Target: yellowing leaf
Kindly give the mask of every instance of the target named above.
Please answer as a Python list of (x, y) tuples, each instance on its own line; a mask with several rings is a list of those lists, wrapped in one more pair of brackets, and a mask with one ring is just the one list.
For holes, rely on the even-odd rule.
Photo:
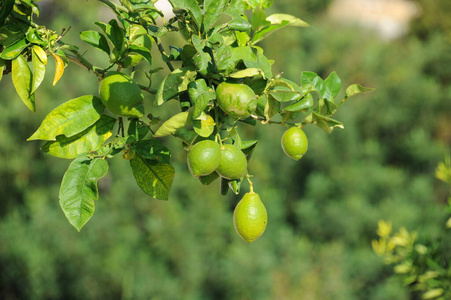
[(53, 82), (53, 86), (57, 85), (56, 84), (62, 76), (64, 72), (64, 63), (60, 56), (56, 55), (57, 54), (52, 53), (52, 55), (55, 61), (55, 73)]
[(47, 56), (46, 52), (39, 46), (35, 45), (32, 48), (32, 50), (38, 57), (44, 65), (47, 65)]
[(177, 114), (172, 117), (163, 123), (157, 131), (155, 132), (154, 137), (161, 137), (166, 136), (172, 134), (178, 129), (185, 126), (187, 122), (189, 114), (189, 113), (190, 112), (186, 111)]

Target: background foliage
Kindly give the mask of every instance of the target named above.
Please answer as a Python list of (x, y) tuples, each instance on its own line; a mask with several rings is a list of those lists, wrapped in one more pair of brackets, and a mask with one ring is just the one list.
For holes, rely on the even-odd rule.
[[(43, 154), (38, 143), (25, 142), (45, 115), (58, 104), (80, 95), (96, 93), (98, 86), (95, 76), (75, 66), (69, 67), (56, 87), (51, 87), (51, 79), (46, 78), (38, 93), (39, 102), (36, 114), (31, 114), (17, 98), (9, 81), (1, 81), (0, 131), (0, 194), (0, 298), (11, 299), (104, 298), (147, 299), (223, 299), (410, 299), (414, 297), (373, 252), (370, 241), (376, 237), (378, 219), (390, 220), (395, 228), (403, 226), (427, 240), (440, 240), (444, 247), (451, 245), (443, 228), (448, 216), (444, 210), (448, 188), (433, 177), (434, 169), (451, 146), (451, 93), (449, 68), (444, 67), (449, 60), (449, 29), (447, 16), (428, 22), (434, 10), (424, 9), (424, 15), (415, 21), (409, 36), (390, 43), (358, 28), (340, 27), (324, 15), (325, 1), (301, 1), (277, 0), (272, 9), (301, 17), (313, 26), (308, 29), (288, 29), (275, 35), (271, 42), (263, 45), (268, 56), (276, 61), (274, 72), (285, 71), (285, 77), (291, 79), (302, 70), (312, 70), (325, 77), (334, 69), (348, 81), (378, 88), (376, 92), (347, 103), (337, 118), (343, 121), (346, 128), (327, 135), (315, 128), (305, 128), (310, 142), (309, 153), (299, 162), (279, 158), (283, 155), (279, 142), (284, 128), (266, 126), (256, 131), (249, 126), (247, 135), (256, 135), (260, 142), (250, 166), (250, 172), (258, 175), (254, 183), (270, 214), (269, 225), (263, 238), (251, 245), (245, 244), (235, 235), (231, 221), (233, 208), (241, 196), (219, 196), (217, 183), (207, 187), (199, 185), (186, 168), (186, 153), (181, 151), (177, 141), (163, 140), (172, 151), (176, 176), (169, 202), (153, 200), (143, 194), (136, 185), (125, 161), (117, 159), (111, 161), (110, 174), (99, 182), (101, 197), (97, 203), (97, 211), (89, 226), (79, 234), (67, 223), (57, 203), (59, 183), (68, 163)], [(83, 2), (83, 11), (77, 1), (43, 2), (41, 21), (55, 30), (74, 26), (64, 39), (79, 45), (78, 32), (90, 29), (101, 14), (101, 6), (95, 1)], [(447, 0), (434, 2), (446, 6)], [(421, 6), (429, 1), (417, 1)]]

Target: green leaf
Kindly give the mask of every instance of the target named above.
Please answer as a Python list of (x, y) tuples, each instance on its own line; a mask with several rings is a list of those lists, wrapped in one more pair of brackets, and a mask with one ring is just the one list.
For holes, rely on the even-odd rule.
[(229, 73), (229, 72), (233, 71), (236, 65), (232, 58), (232, 54), (231, 47), (224, 44), (222, 44), (213, 52), (215, 60), (217, 70), (221, 71), (225, 71), (225, 73)]
[(266, 19), (272, 23), (270, 24), (276, 24), (278, 25), (283, 24), (288, 21), (288, 26), (304, 27), (309, 27), (309, 24), (302, 20), (294, 16), (288, 14), (284, 14), (278, 13), (280, 14), (274, 14), (267, 17)]
[(203, 137), (209, 137), (213, 132), (215, 127), (215, 123), (213, 118), (209, 115), (208, 114), (205, 120), (194, 120), (193, 123), (193, 127), (195, 132), (199, 135)]
[(203, 50), (206, 44), (204, 40), (200, 39), (197, 35), (193, 35), (191, 38), (192, 43), (197, 53), (192, 57), (194, 63), (201, 73), (206, 73), (208, 69), (211, 64), (211, 56), (205, 52)]
[(247, 19), (243, 18), (242, 16), (238, 14), (239, 15), (234, 15), (232, 20), (227, 23), (229, 28), (236, 31), (247, 31), (251, 28), (251, 24), (249, 23)]
[(190, 12), (198, 28), (200, 28), (200, 27), (202, 20), (202, 13), (200, 8), (199, 5), (196, 0), (169, 0), (173, 8), (174, 9), (178, 9), (177, 8), (186, 10), (186, 11)]
[(169, 194), (174, 177), (175, 172), (173, 167), (169, 164), (159, 162), (156, 160), (152, 160), (146, 159), (136, 154), (133, 159), (130, 160), (130, 164), (136, 181), (139, 187), (147, 194), (154, 198), (162, 200), (168, 200)]
[(197, 119), (203, 112), (208, 105), (208, 103), (216, 98), (216, 94), (208, 87), (204, 79), (199, 79), (189, 83), (188, 86), (188, 94), (193, 105), (193, 119)]
[(45, 118), (37, 130), (28, 140), (45, 140), (54, 141), (58, 135), (65, 135), (66, 137), (70, 137), (81, 132), (99, 120), (104, 109), (104, 106), (99, 98), (91, 95), (86, 95), (68, 101), (53, 109)]
[(102, 117), (93, 125), (81, 132), (73, 136), (69, 137), (62, 135), (56, 136), (56, 141), (50, 141), (44, 144), (42, 148), (43, 151), (53, 156), (68, 159), (72, 159), (91, 151), (95, 151), (101, 147), (106, 140), (112, 136), (114, 126), (116, 122), (116, 119), (110, 116), (102, 115)]
[(361, 93), (371, 92), (375, 90), (374, 88), (370, 88), (364, 87), (359, 84), (351, 84), (346, 90), (346, 94), (345, 98), (347, 98), (355, 95)]
[[(33, 75), (33, 79), (32, 83), (31, 94), (35, 92), (42, 82), (44, 78), (46, 69), (45, 64), (42, 60), (41, 58), (43, 49), (40, 47), (35, 45), (32, 49), (32, 55)], [(47, 58), (45, 55), (45, 62)]]
[(267, 78), (272, 78), (272, 73), (271, 66), (272, 64), (263, 53), (261, 48), (259, 48), (256, 55), (257, 57), (257, 61), (244, 61), (244, 65), (245, 64), (247, 68), (257, 68), (263, 70), (264, 76)]
[(147, 140), (141, 140), (137, 142), (133, 145), (133, 149), (136, 153), (136, 154), (145, 159), (154, 160), (158, 160), (159, 162), (169, 164), (171, 155), (169, 149), (165, 146), (157, 139), (151, 139)]
[(120, 52), (124, 49), (125, 45), (125, 30), (119, 26), (119, 25), (115, 19), (111, 19), (106, 28), (106, 32), (105, 32), (116, 50)]
[(331, 101), (337, 96), (341, 89), (341, 80), (336, 73), (337, 72), (332, 72), (324, 82), (324, 90), (323, 97)]
[(24, 37), (24, 33), (23, 32), (19, 26), (13, 23), (7, 23), (0, 27), (0, 45), (7, 47), (15, 43), (20, 40)]
[(281, 104), (280, 102), (275, 100), (273, 96), (269, 95), (262, 95), (262, 97), (258, 98), (257, 107), (256, 113), (261, 116), (263, 116), (268, 120), (272, 117), (279, 112)]
[(47, 64), (48, 61), (46, 52), (42, 49), (42, 47), (35, 45), (33, 45), (32, 50), (35, 55), (39, 58), (44, 65), (48, 65)]
[(240, 192), (241, 182), (243, 181), (239, 180), (232, 180), (228, 181), (228, 186), (231, 191), (236, 195), (238, 195)]
[(94, 213), (95, 209), (94, 201), (98, 199), (98, 191), (97, 184), (98, 180), (106, 175), (108, 171), (108, 165), (107, 161), (99, 158), (91, 159), (83, 156), (75, 159), (70, 165), (63, 178), (59, 194), (59, 199), (60, 205), (66, 217), (72, 226), (73, 226), (79, 231), (87, 223)]
[(179, 95), (182, 92), (186, 91), (189, 83), (195, 80), (197, 74), (198, 73), (191, 68), (184, 67), (175, 70), (166, 77), (161, 83), (158, 89), (156, 96), (157, 102), (159, 106), (168, 100), (172, 99)]
[(84, 31), (80, 33), (80, 38), (85, 42), (93, 46), (98, 49), (107, 53), (108, 55), (110, 52), (110, 50), (107, 39), (106, 40), (105, 36), (96, 31), (88, 30), (90, 31)]
[(258, 60), (256, 54), (251, 50), (253, 49), (249, 46), (244, 46), (240, 47), (232, 48), (231, 53), (231, 60), (236, 64), (240, 61), (257, 62)]
[(310, 85), (314, 87), (315, 90), (319, 93), (322, 98), (324, 98), (323, 93), (324, 95), (324, 83), (323, 79), (313, 72), (307, 72), (302, 72), (301, 75), (301, 84), (302, 86), (306, 85)]
[(216, 172), (214, 172), (208, 175), (203, 176), (199, 176), (198, 179), (203, 185), (209, 185), (220, 177), (219, 176)]
[(13, 11), (15, 0), (4, 0), (2, 4), (2, 7), (0, 11), (0, 24), (4, 22), (5, 20), (10, 14)]
[(17, 58), (12, 61), (12, 78), (13, 84), (18, 94), (24, 103), (31, 111), (35, 112), (35, 99), (34, 94), (31, 93), (32, 79), (32, 73), (30, 68), (25, 58), (20, 54)]
[(258, 143), (258, 140), (251, 140), (247, 141), (241, 141), (241, 151), (246, 155), (246, 159), (249, 161), (251, 159), (255, 149)]
[(198, 135), (192, 130), (189, 130), (185, 127), (184, 127), (177, 129), (173, 134), (173, 136), (178, 138), (180, 139), (187, 144), (191, 144)]
[(288, 14), (274, 14), (267, 17), (266, 19), (270, 23), (262, 28), (255, 33), (252, 39), (253, 44), (257, 43), (276, 31), (284, 27), (288, 26), (305, 27), (309, 27), (309, 25), (305, 22), (300, 19)]
[(204, 8), (205, 12), (203, 18), (204, 18), (203, 22), (204, 26), (204, 32), (208, 32), (208, 30), (212, 27), (220, 17), (227, 7), (227, 5), (229, 1), (227, 0), (205, 0), (204, 3)]
[(220, 187), (220, 191), (221, 195), (227, 195), (229, 189), (228, 182), (231, 180), (226, 179), (222, 177), (221, 176)]
[(264, 78), (264, 75), (263, 70), (262, 70), (258, 68), (246, 68), (248, 69), (240, 70), (229, 75), (229, 77), (234, 78), (239, 78), (252, 77), (258, 75), (262, 75)]
[(28, 47), (28, 44), (25, 38), (24, 38), (20, 40), (11, 45), (4, 48), (0, 55), (0, 58), (7, 60), (13, 60), (17, 58), (22, 52), (24, 49)]
[(129, 46), (129, 51), (132, 52), (136, 53), (140, 55), (150, 63), (148, 64), (152, 64), (152, 58), (150, 50), (145, 47), (133, 44)]
[(172, 134), (178, 129), (185, 126), (187, 122), (189, 114), (189, 113), (190, 112), (186, 111), (177, 114), (172, 117), (163, 123), (155, 133), (153, 136), (156, 137), (161, 137), (166, 136)]
[(145, 138), (145, 137), (149, 132), (149, 126), (143, 122), (136, 118), (134, 118), (130, 121), (129, 125), (128, 130), (127, 132), (129, 136), (134, 136), (136, 140), (140, 140)]
[(269, 92), (270, 95), (274, 97), (274, 99), (280, 102), (284, 102), (295, 101), (301, 99), (303, 95), (300, 91), (296, 91), (290, 88), (283, 86), (277, 86)]
[(295, 103), (288, 106), (283, 109), (284, 111), (295, 112), (302, 111), (307, 109), (313, 106), (314, 104), (313, 96), (311, 94), (307, 94), (305, 97)]
[(343, 123), (340, 122), (331, 118), (313, 112), (312, 115), (313, 119), (317, 126), (324, 130), (327, 133), (331, 133), (334, 129), (336, 127), (344, 129)]
[(259, 4), (254, 10), (252, 15), (251, 22), (252, 29), (256, 32), (257, 32), (262, 28), (271, 24), (270, 21), (266, 20), (266, 15), (264, 11), (260, 5)]

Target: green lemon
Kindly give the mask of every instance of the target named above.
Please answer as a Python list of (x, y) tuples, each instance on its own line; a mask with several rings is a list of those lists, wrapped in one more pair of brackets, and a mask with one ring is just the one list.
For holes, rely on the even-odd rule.
[(224, 112), (232, 117), (237, 118), (245, 118), (249, 116), (256, 111), (257, 103), (257, 98), (253, 90), (248, 86), (244, 84), (236, 83), (232, 83), (222, 82), (217, 86), (216, 91), (216, 95), (218, 103), (220, 107)]
[(187, 163), (190, 171), (195, 177), (208, 175), (215, 171), (218, 167), (220, 163), (221, 159), (221, 149), (219, 144), (213, 141), (209, 140), (206, 140), (199, 142), (192, 146), (188, 153)]
[(297, 127), (290, 127), (283, 135), (281, 141), (282, 148), (286, 155), (296, 160), (298, 160), (307, 152), (308, 148), (308, 140), (306, 135), (302, 129)]
[(221, 160), (219, 165), (216, 171), (221, 177), (232, 180), (236, 179), (240, 179), (242, 177), (247, 174), (247, 162), (245, 154), (241, 150), (230, 144), (224, 144), (221, 149)]
[(120, 72), (109, 72), (105, 78), (101, 81), (99, 89), (101, 99), (104, 105), (113, 113), (119, 116), (128, 117), (142, 117), (144, 113), (143, 100), (143, 96), (139, 87), (128, 75)]
[(267, 211), (258, 194), (253, 192), (249, 192), (251, 193), (246, 193), (237, 205), (234, 211), (233, 219), (234, 225), (236, 231), (242, 239), (249, 243), (253, 242), (261, 236), (264, 232), (266, 228), (267, 224)]

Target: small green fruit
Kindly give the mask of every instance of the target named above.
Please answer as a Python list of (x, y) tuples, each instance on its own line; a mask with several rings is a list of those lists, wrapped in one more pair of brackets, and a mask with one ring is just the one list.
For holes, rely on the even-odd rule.
[(100, 97), (105, 107), (118, 116), (139, 118), (143, 116), (144, 112), (143, 101), (143, 96), (139, 87), (128, 75), (120, 72), (109, 72), (105, 78), (101, 82), (99, 88)]
[(232, 180), (239, 179), (247, 174), (247, 162), (245, 154), (241, 150), (234, 146), (230, 144), (224, 144), (221, 149), (221, 160), (219, 165), (216, 171), (221, 177)]
[(248, 86), (244, 84), (222, 82), (217, 86), (216, 91), (217, 100), (220, 107), (224, 112), (232, 117), (237, 118), (245, 118), (249, 116), (256, 111), (257, 103), (257, 98), (253, 90)]
[(236, 231), (243, 240), (250, 243), (254, 241), (260, 237), (264, 232), (266, 228), (267, 224), (267, 211), (258, 194), (253, 192), (245, 194), (236, 207), (234, 211), (233, 219), (234, 225)]
[(307, 152), (308, 148), (308, 140), (303, 130), (297, 127), (290, 127), (283, 135), (281, 141), (282, 148), (286, 155), (296, 160), (298, 160)]
[(221, 149), (219, 144), (213, 141), (209, 140), (205, 140), (195, 144), (189, 151), (187, 161), (189, 169), (193, 176), (197, 177), (209, 175), (217, 169), (220, 163), (221, 159)]

